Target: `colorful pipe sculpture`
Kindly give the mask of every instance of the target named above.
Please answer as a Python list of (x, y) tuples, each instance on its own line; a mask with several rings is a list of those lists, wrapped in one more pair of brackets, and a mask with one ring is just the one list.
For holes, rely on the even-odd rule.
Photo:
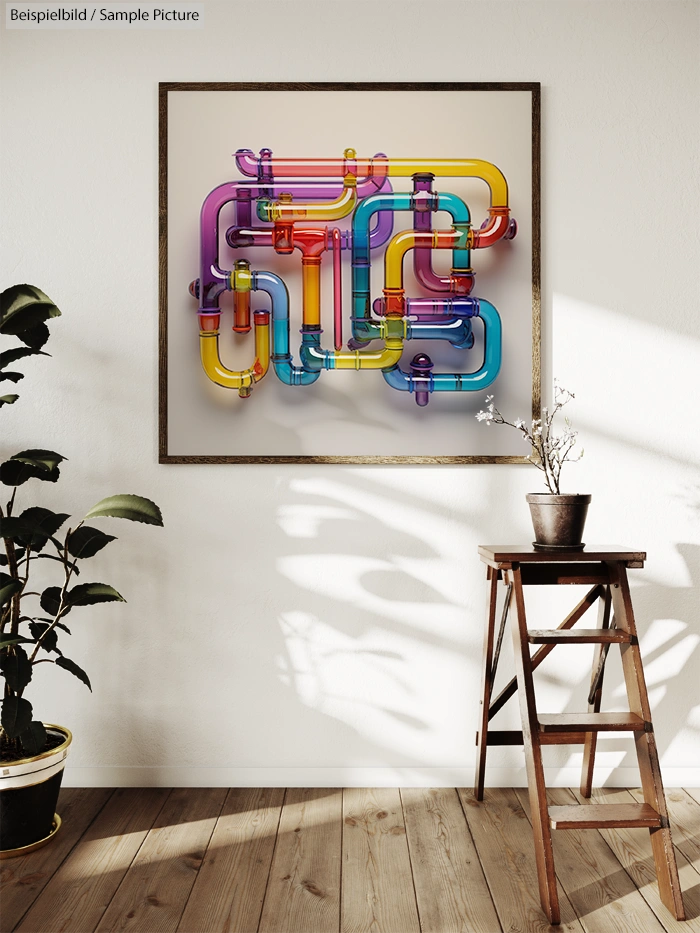
[[(216, 187), (205, 200), (201, 212), (200, 276), (190, 284), (190, 293), (198, 299), (201, 360), (208, 377), (219, 386), (236, 389), (246, 399), (272, 366), (278, 379), (289, 386), (310, 385), (327, 369), (379, 369), (389, 387), (414, 394), (418, 406), (427, 406), (432, 393), (483, 390), (497, 378), (501, 363), (501, 320), (495, 307), (487, 300), (470, 296), (475, 282), (470, 253), (516, 236), (517, 224), (509, 215), (507, 180), (495, 165), (481, 160), (391, 159), (381, 153), (369, 159), (357, 159), (354, 149), (346, 149), (342, 159), (275, 159), (267, 148), (256, 157), (251, 150), (237, 150), (236, 165), (245, 178)], [(297, 364), (291, 355), (289, 291), (281, 277), (268, 271), (251, 271), (248, 260), (239, 258), (231, 270), (219, 265), (219, 218), (222, 207), (232, 204), (234, 224), (226, 231), (226, 243), (235, 250), (264, 246), (283, 256), (301, 252), (302, 282), (302, 325)], [(434, 373), (431, 357), (423, 352), (414, 355), (407, 370), (400, 366), (406, 343), (411, 340), (446, 340), (457, 349), (470, 350), (474, 343), (472, 319), (482, 320), (485, 354), (480, 369), (469, 373)], [(242, 335), (251, 331), (251, 293), (260, 291), (269, 295), (271, 310), (252, 311), (256, 358), (248, 370), (230, 371), (222, 364), (219, 352), (220, 298), (224, 291), (233, 291), (233, 331)], [(433, 190), (435, 178), (473, 177), (485, 181), (490, 190), (489, 217), (475, 230), (467, 204), (454, 194)], [(343, 345), (342, 253), (350, 253), (352, 266), (351, 335)], [(382, 297), (370, 300), (371, 253), (384, 247), (384, 285)], [(328, 252), (332, 264), (333, 286), (332, 312), (322, 314), (321, 264)], [(412, 251), (415, 277), (428, 296), (408, 297), (404, 291), (403, 260)], [(451, 250), (452, 262), (450, 275), (437, 275), (432, 266), (432, 250)], [(392, 236), (394, 212), (412, 212), (413, 228)], [(413, 177), (412, 193), (393, 192), (390, 177)], [(430, 216), (439, 210), (450, 214), (450, 229), (433, 229)], [(332, 319), (333, 350), (322, 347), (322, 320)], [(348, 217), (350, 229), (342, 229), (335, 223)], [(371, 341), (382, 341), (382, 347), (367, 349)]]

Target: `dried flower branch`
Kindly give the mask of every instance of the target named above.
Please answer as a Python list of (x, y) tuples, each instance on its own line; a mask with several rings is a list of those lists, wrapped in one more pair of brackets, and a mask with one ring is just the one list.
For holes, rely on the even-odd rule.
[(551, 494), (560, 494), (560, 477), (564, 462), (577, 462), (583, 455), (583, 449), (575, 456), (573, 455), (578, 432), (574, 431), (568, 418), (564, 418), (565, 430), (558, 434), (554, 432), (553, 423), (555, 418), (565, 405), (575, 398), (574, 394), (558, 384), (555, 378), (553, 409), (543, 406), (541, 419), (533, 419), (529, 428), (523, 419), (517, 418), (512, 422), (507, 420), (494, 405), (492, 394), (486, 397), (487, 408), (478, 412), (475, 419), (488, 425), (494, 424), (505, 424), (513, 427), (520, 431), (524, 440), (531, 444), (531, 453), (528, 458), (533, 464), (545, 474), (545, 482)]

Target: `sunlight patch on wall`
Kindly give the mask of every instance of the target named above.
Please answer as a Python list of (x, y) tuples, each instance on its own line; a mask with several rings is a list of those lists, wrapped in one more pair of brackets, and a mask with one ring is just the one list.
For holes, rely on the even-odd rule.
[(277, 520), (281, 529), (290, 537), (305, 538), (316, 538), (323, 522), (338, 520), (356, 520), (356, 515), (351, 510), (329, 506), (309, 504), (287, 504), (279, 507)]
[[(660, 303), (658, 326), (560, 293), (553, 295), (554, 326), (553, 357), (557, 362), (557, 375), (565, 386), (576, 393), (576, 412), (579, 421), (638, 445), (686, 461), (700, 462), (700, 432), (689, 430), (686, 405), (674, 403), (676, 398), (686, 400), (697, 396), (697, 373), (700, 368), (700, 342), (664, 327), (664, 309)], [(584, 342), (591, 348), (589, 352), (580, 352)]]
[[(454, 738), (456, 728), (464, 733), (466, 712), (464, 697), (454, 695), (454, 684), (464, 684), (464, 694), (474, 686), (467, 681), (464, 659), (452, 651), (375, 627), (365, 629), (357, 638), (346, 634), (310, 613), (295, 611), (282, 613), (279, 620), (289, 660), (288, 673), (298, 698), (303, 704), (345, 723), (381, 747), (408, 755), (428, 765), (453, 763), (457, 754)], [(411, 677), (410, 671), (421, 671), (420, 681)], [(475, 663), (471, 675), (478, 677), (478, 667)]]
[[(338, 603), (350, 604), (357, 609), (428, 633), (434, 638), (449, 639), (457, 644), (470, 644), (463, 607), (449, 604), (442, 600), (430, 600), (432, 588), (426, 587), (423, 599), (417, 599), (411, 576), (401, 571), (400, 566), (392, 561), (352, 554), (305, 554), (278, 558), (276, 565), (278, 572), (304, 589)], [(413, 599), (405, 599), (407, 586), (411, 587)], [(365, 583), (370, 578), (377, 582), (371, 590)]]

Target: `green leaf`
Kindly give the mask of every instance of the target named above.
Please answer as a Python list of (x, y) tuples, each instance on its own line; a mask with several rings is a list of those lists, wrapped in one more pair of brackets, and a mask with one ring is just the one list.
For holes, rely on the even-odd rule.
[(18, 486), (33, 478), (51, 482), (56, 482), (61, 474), (57, 467), (65, 458), (53, 451), (35, 449), (22, 451), (0, 465), (0, 482), (9, 486)]
[(89, 526), (81, 526), (71, 533), (67, 542), (67, 547), (70, 554), (76, 558), (82, 559), (92, 557), (103, 548), (111, 541), (115, 540), (115, 537), (104, 533), (100, 530)]
[(159, 526), (163, 525), (162, 515), (157, 505), (147, 498), (131, 494), (120, 494), (103, 499), (91, 508), (86, 514), (85, 518), (100, 517), (117, 517)]
[(12, 652), (5, 653), (0, 660), (0, 668), (10, 688), (17, 693), (21, 693), (30, 681), (32, 677), (32, 665), (25, 650), (18, 644)]
[(30, 507), (22, 512), (17, 518), (32, 530), (19, 536), (19, 540), (27, 547), (37, 552), (41, 550), (50, 538), (63, 524), (69, 516), (67, 513), (55, 513), (51, 510), (40, 507)]
[(57, 586), (52, 586), (45, 589), (42, 593), (40, 599), (41, 608), (50, 615), (55, 617), (59, 610), (61, 591), (61, 587)]
[(24, 347), (18, 347), (9, 349), (0, 353), (0, 370), (4, 369), (9, 364), (30, 356), (37, 355), (42, 355), (49, 356), (50, 354), (26, 346)]
[(40, 754), (46, 746), (47, 736), (43, 723), (39, 721), (31, 721), (30, 725), (20, 736), (20, 741), (24, 752), (29, 758)]
[(32, 720), (32, 706), (26, 699), (10, 695), (5, 697), (2, 706), (1, 723), (9, 739), (15, 739), (28, 728)]
[(87, 686), (90, 690), (92, 692), (90, 681), (88, 675), (75, 662), (63, 656), (56, 659), (56, 665), (72, 673)]
[(5, 381), (10, 381), (14, 383), (18, 382), (24, 378), (24, 374), (18, 372), (8, 371), (2, 371), (0, 374), (0, 382)]
[(4, 605), (11, 600), (14, 595), (21, 591), (22, 587), (22, 583), (19, 581), (4, 573), (0, 573), (0, 607)]
[(0, 396), (0, 407), (6, 404), (12, 404), (17, 401), (20, 395), (14, 394), (7, 394), (9, 395)]
[(34, 286), (26, 284), (11, 286), (0, 294), (0, 333), (18, 335), (49, 319), (60, 315), (60, 311), (46, 294)]
[[(57, 651), (57, 632), (53, 628), (46, 636), (41, 643), (41, 648), (48, 652)], [(50, 624), (39, 622), (32, 622), (29, 626), (30, 631), (35, 642), (39, 641), (46, 631), (50, 628)]]
[(60, 463), (66, 459), (61, 455), (53, 451), (41, 449), (29, 449), (12, 456), (10, 460), (17, 460), (36, 467), (45, 471), (50, 472), (56, 468)]
[(114, 588), (106, 584), (96, 582), (92, 583), (79, 584), (73, 587), (66, 595), (67, 600), (70, 606), (81, 606), (113, 601), (126, 601)]
[(30, 639), (20, 636), (6, 636), (0, 635), (0, 649), (6, 648), (11, 645), (14, 645), (22, 643), (32, 643)]
[(47, 326), (43, 323), (39, 323), (34, 326), (18, 333), (17, 336), (21, 340), (30, 348), (37, 351), (47, 343), (50, 333)]

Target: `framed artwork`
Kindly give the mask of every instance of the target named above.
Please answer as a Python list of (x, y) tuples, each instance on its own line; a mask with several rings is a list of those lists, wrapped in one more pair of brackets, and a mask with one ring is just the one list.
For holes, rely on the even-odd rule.
[(452, 463), (526, 462), (522, 441), (516, 432), (488, 432), (474, 417), (492, 394), (500, 410), (522, 417), (540, 417), (540, 88), (536, 83), (471, 84), (258, 84), (162, 83), (160, 87), (160, 298), (159, 450), (161, 463), (236, 462)]

